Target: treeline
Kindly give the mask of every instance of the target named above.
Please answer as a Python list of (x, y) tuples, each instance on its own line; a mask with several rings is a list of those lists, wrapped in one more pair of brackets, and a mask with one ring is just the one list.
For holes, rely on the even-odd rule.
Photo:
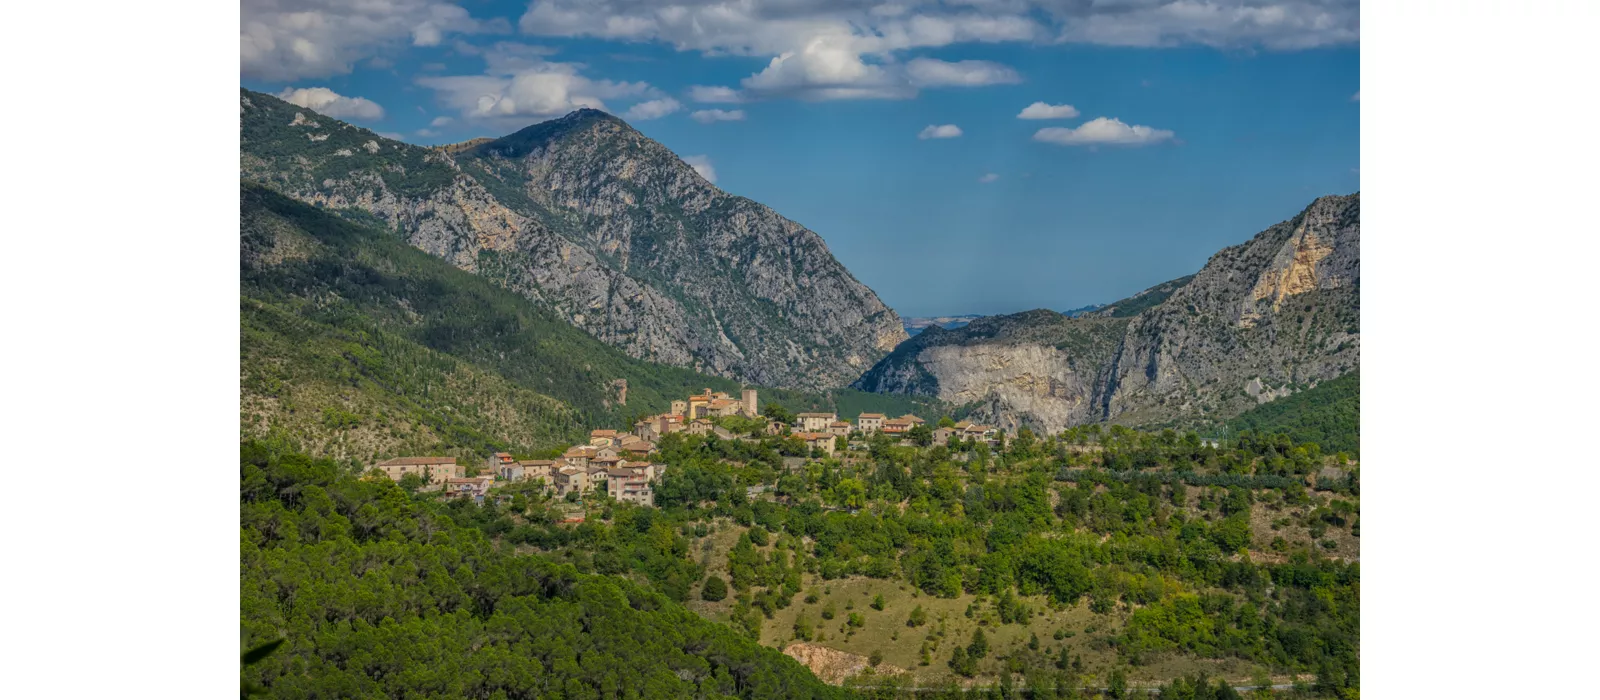
[(1312, 388), (1255, 407), (1229, 421), (1228, 428), (1235, 433), (1282, 434), (1296, 442), (1318, 444), (1325, 453), (1343, 452), (1352, 455), (1359, 455), (1360, 403), (1360, 388), (1359, 369), (1332, 380), (1323, 382)]
[(689, 612), (666, 597), (617, 578), (586, 575), (538, 556), (519, 556), (494, 545), (479, 530), (456, 524), (447, 510), (416, 501), (388, 480), (365, 481), (342, 475), (331, 461), (279, 453), (258, 442), (241, 446), (241, 618), (245, 647), (279, 637), (288, 640), (274, 655), (245, 669), (246, 680), (284, 698), (340, 697), (623, 698), (683, 697), (740, 698), (843, 697), (848, 693), (822, 684), (798, 663)]

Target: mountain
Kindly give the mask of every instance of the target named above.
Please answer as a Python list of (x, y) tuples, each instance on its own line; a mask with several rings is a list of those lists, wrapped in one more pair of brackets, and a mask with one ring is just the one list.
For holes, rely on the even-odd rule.
[(1359, 195), (1321, 197), (1292, 219), (1261, 232), (1246, 243), (1221, 250), (1195, 275), (1161, 284), (1103, 308), (1073, 317), (1046, 310), (984, 318), (958, 330), (929, 329), (901, 345), (853, 384), (862, 390), (934, 397), (967, 406), (970, 416), (1011, 427), (1027, 424), (1053, 431), (1072, 425), (1108, 421), (1137, 425), (1215, 425), (1254, 406), (1354, 371), (1359, 365)]
[[(315, 454), (360, 461), (400, 454), (484, 455), (496, 451), (527, 453), (584, 440), (590, 428), (626, 426), (631, 416), (667, 410), (670, 401), (707, 387), (737, 393), (738, 382), (634, 358), (577, 328), (545, 306), (415, 248), (389, 231), (338, 217), (253, 183), (240, 186), (241, 436), (259, 438), (282, 437)], [(843, 388), (822, 393), (760, 388), (760, 400), (794, 410), (913, 412), (932, 420), (941, 409), (925, 398), (872, 394)]]
[(965, 316), (921, 317), (902, 318), (902, 324), (908, 335), (915, 335), (930, 327), (936, 326), (946, 329), (960, 328), (981, 317), (977, 315), (969, 315)]
[(842, 386), (907, 337), (897, 315), (835, 260), (820, 236), (755, 201), (721, 192), (670, 151), (611, 115), (587, 108), (500, 138), (434, 149), (400, 143), (264, 94), (240, 90), (241, 175), (299, 200), (392, 230), (411, 245), (541, 303), (567, 321), (633, 357), (768, 386), (814, 389)]

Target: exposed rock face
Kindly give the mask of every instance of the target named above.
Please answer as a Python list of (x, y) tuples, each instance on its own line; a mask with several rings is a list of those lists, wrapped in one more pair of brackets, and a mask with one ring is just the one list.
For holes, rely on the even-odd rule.
[(633, 356), (770, 386), (818, 389), (845, 384), (907, 337), (897, 315), (835, 260), (819, 236), (758, 203), (720, 191), (664, 147), (606, 113), (585, 109), (498, 139), (427, 149), (400, 143), (248, 90), (241, 97), (241, 174), (309, 203), (379, 221), (423, 250), (547, 304), (576, 325)]
[(899, 347), (855, 383), (863, 390), (932, 396), (977, 407), (972, 416), (1010, 428), (1025, 424), (1051, 431), (1078, 424), (1106, 421), (1134, 424), (1195, 423), (1230, 417), (1249, 407), (1338, 376), (1359, 366), (1359, 194), (1320, 198), (1295, 218), (1268, 229), (1244, 244), (1219, 251), (1198, 274), (1157, 287), (1075, 319), (1044, 310), (982, 319), (958, 331), (931, 328)]
[(871, 666), (867, 657), (857, 654), (834, 649), (818, 644), (803, 642), (795, 642), (785, 647), (783, 652), (806, 667), (823, 682), (833, 685), (841, 685), (848, 679), (871, 668), (876, 675), (885, 676), (905, 674), (906, 670), (887, 664), (880, 664), (876, 667)]

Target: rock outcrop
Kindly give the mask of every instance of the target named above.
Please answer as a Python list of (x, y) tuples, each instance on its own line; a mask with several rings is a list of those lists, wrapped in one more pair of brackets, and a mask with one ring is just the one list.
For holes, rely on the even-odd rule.
[(543, 303), (573, 323), (632, 356), (769, 386), (817, 389), (844, 385), (907, 337), (897, 315), (835, 260), (819, 236), (756, 202), (720, 191), (667, 149), (610, 115), (588, 108), (501, 138), (438, 148), (410, 146), (255, 92), (241, 91), (241, 175), (301, 200), (389, 228), (413, 245)]
[(1359, 367), (1359, 194), (1319, 198), (1295, 218), (1267, 229), (1245, 243), (1219, 251), (1195, 276), (1169, 282), (1074, 319), (1045, 310), (981, 319), (960, 330), (930, 328), (897, 348), (854, 383), (862, 390), (930, 396), (968, 406), (974, 418), (1012, 428), (1026, 424), (1053, 432), (1072, 425), (1108, 421), (1131, 424), (1199, 424), (1236, 415), (1250, 407), (1341, 375)]

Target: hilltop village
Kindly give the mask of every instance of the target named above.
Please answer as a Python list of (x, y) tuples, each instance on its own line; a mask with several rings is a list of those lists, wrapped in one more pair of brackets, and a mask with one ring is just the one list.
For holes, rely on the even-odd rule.
[[(554, 459), (519, 460), (509, 453), (496, 452), (480, 465), (463, 464), (448, 456), (409, 456), (392, 458), (373, 465), (369, 473), (412, 485), (423, 491), (440, 491), (448, 498), (469, 498), (481, 504), (497, 486), (537, 481), (556, 499), (578, 504), (587, 496), (603, 493), (612, 500), (654, 507), (654, 486), (671, 466), (658, 460), (657, 449), (662, 437), (676, 433), (758, 443), (764, 436), (799, 441), (812, 459), (831, 458), (846, 450), (864, 448), (864, 439), (879, 435), (898, 438), (902, 444), (945, 444), (952, 440), (994, 443), (1002, 438), (999, 428), (962, 421), (929, 428), (925, 419), (911, 414), (891, 418), (881, 413), (860, 413), (853, 423), (832, 412), (805, 412), (792, 415), (773, 405), (764, 413), (759, 410), (757, 389), (743, 389), (738, 398), (708, 389), (672, 403), (668, 412), (637, 419), (629, 432), (612, 429), (593, 429), (588, 444), (571, 446)], [(581, 512), (575, 510), (571, 522), (582, 521)]]

